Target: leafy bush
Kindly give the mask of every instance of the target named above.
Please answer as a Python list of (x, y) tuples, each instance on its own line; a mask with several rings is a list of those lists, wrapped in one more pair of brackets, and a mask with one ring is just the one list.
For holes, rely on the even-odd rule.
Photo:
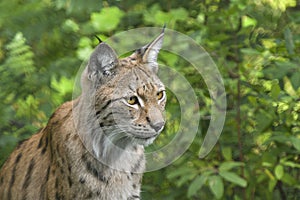
[[(226, 122), (220, 139), (211, 153), (203, 159), (198, 158), (199, 147), (209, 124), (207, 117), (210, 113), (209, 103), (210, 95), (204, 90), (205, 84), (184, 63), (177, 60), (176, 56), (163, 51), (160, 57), (164, 62), (182, 72), (191, 83), (197, 94), (203, 118), (199, 125), (199, 133), (187, 152), (173, 164), (163, 169), (145, 174), (142, 195), (144, 199), (296, 199), (300, 198), (300, 72), (299, 64), (300, 58), (300, 25), (299, 2), (295, 0), (279, 1), (221, 1), (217, 0), (197, 1), (143, 1), (139, 2), (127, 1), (68, 1), (64, 0), (42, 1), (33, 0), (25, 2), (3, 0), (0, 4), (0, 88), (1, 109), (0, 124), (0, 163), (4, 162), (18, 141), (28, 137), (46, 124), (48, 118), (58, 105), (72, 98), (72, 87), (75, 75), (81, 63), (88, 55), (98, 42), (92, 35), (97, 35), (104, 39), (120, 31), (145, 26), (162, 26), (165, 22), (168, 28), (177, 30), (191, 37), (208, 51), (219, 68), (225, 84), (228, 104)], [(168, 114), (172, 119), (172, 123), (176, 123), (178, 109), (175, 98), (170, 95), (168, 109)], [(175, 124), (169, 124), (165, 134), (172, 136)], [(157, 141), (163, 143), (167, 138), (162, 137)]]

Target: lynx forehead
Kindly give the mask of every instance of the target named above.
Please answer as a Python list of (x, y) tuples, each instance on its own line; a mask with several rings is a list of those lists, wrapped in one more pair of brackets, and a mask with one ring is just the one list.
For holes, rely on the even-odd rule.
[(158, 53), (162, 45), (163, 31), (155, 40), (136, 51), (127, 58), (119, 59), (114, 51), (110, 46), (103, 42), (95, 48), (81, 77), (82, 95), (76, 99), (65, 103), (54, 112), (45, 128), (24, 142), (20, 143), (3, 166), (0, 172), (0, 199), (86, 199), (119, 200), (139, 199), (141, 180), (145, 167), (144, 145), (150, 145), (161, 132), (165, 123), (163, 112), (165, 108), (166, 98), (165, 87), (157, 76), (158, 67), (157, 60)]

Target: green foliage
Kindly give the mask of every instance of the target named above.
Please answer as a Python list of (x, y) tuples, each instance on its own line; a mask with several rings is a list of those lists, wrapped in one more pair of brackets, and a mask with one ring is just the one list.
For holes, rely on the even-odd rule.
[[(227, 117), (221, 137), (214, 149), (205, 159), (197, 158), (200, 145), (209, 123), (211, 101), (206, 85), (196, 74), (191, 66), (178, 56), (169, 52), (161, 51), (160, 58), (163, 63), (179, 71), (189, 80), (197, 95), (202, 119), (199, 125), (199, 133), (186, 153), (173, 164), (159, 171), (146, 173), (143, 180), (142, 199), (276, 199), (300, 199), (300, 193), (300, 55), (300, 25), (299, 2), (295, 0), (282, 1), (276, 0), (239, 1), (235, 0), (229, 1), (210, 0), (202, 1), (143, 1), (139, 2), (129, 1), (68, 1), (64, 0), (44, 1), (33, 0), (24, 2), (13, 0), (5, 0), (0, 3), (0, 111), (0, 165), (4, 162), (18, 141), (26, 138), (44, 126), (52, 112), (65, 101), (72, 99), (74, 77), (82, 61), (86, 59), (97, 42), (93, 35), (98, 35), (104, 40), (115, 33), (132, 28), (147, 26), (156, 26), (161, 27), (166, 23), (168, 28), (174, 29), (191, 37), (200, 45), (204, 47), (213, 58), (223, 77), (227, 94)], [(155, 143), (153, 148), (163, 146), (173, 137), (180, 124), (180, 110), (177, 100), (169, 90), (167, 112), (168, 123), (165, 131)]]
[[(115, 30), (121, 19), (124, 14), (118, 7), (106, 7), (108, 8), (103, 8), (100, 13), (92, 13), (91, 16), (91, 22), (93, 26), (94, 29), (98, 32), (108, 32), (114, 30)], [(115, 17), (110, 17), (113, 16)]]
[(165, 23), (167, 23), (169, 27), (170, 26), (174, 26), (177, 21), (181, 21), (187, 18), (188, 18), (188, 13), (186, 9), (182, 8), (177, 8), (171, 9), (167, 12), (162, 11), (159, 5), (160, 4), (154, 4), (149, 10), (144, 13), (144, 20), (146, 24), (157, 25), (155, 26), (160, 26)]
[[(34, 118), (36, 123), (40, 113), (38, 109), (38, 103), (31, 94), (36, 90), (35, 79), (36, 81), (36, 71), (33, 60), (34, 55), (29, 46), (25, 44), (26, 40), (23, 36), (23, 34), (19, 32), (14, 37), (10, 43), (6, 45), (6, 48), (8, 57), (2, 65), (0, 65), (1, 81), (0, 79), (1, 89), (0, 98), (2, 103), (0, 106), (2, 115), (0, 116), (1, 128), (0, 138), (1, 142), (1, 147), (0, 151), (2, 156), (0, 159), (3, 162), (7, 155), (7, 151), (11, 151), (18, 138), (22, 139), (25, 132), (31, 132), (35, 130), (32, 125), (28, 123), (30, 118)], [(11, 118), (15, 115), (15, 119)], [(9, 87), (5, 86), (9, 85)]]

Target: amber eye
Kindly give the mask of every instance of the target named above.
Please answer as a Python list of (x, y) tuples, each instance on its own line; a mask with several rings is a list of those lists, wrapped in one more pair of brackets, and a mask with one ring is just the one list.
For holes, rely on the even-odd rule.
[(136, 96), (131, 96), (133, 97), (129, 97), (127, 100), (127, 103), (131, 105), (134, 105), (138, 103), (138, 100)]
[(157, 93), (157, 99), (160, 100), (164, 97), (164, 91), (161, 91)]

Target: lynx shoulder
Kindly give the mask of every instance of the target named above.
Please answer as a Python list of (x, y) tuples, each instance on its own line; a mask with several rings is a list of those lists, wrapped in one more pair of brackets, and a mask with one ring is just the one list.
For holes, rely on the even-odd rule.
[(6, 200), (15, 199), (91, 199), (114, 200), (140, 199), (140, 189), (142, 176), (145, 166), (144, 146), (151, 144), (163, 129), (165, 122), (163, 115), (166, 101), (166, 97), (164, 85), (157, 76), (158, 65), (157, 60), (158, 52), (161, 47), (164, 33), (162, 32), (154, 41), (139, 49), (127, 58), (119, 59), (112, 48), (102, 41), (95, 49), (81, 77), (82, 94), (75, 100), (63, 104), (56, 110), (49, 120), (47, 126), (30, 138), (19, 144), (2, 167), (0, 174), (0, 199)]

